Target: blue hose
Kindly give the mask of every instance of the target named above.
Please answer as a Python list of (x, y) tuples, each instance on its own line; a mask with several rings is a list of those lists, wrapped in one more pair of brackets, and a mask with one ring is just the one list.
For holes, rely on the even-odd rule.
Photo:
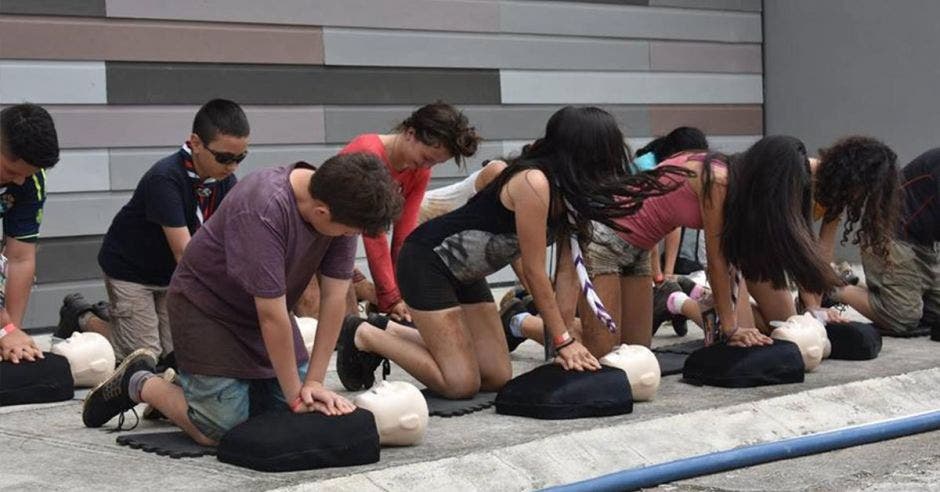
[(771, 442), (748, 446), (686, 458), (655, 465), (621, 471), (591, 479), (545, 489), (553, 491), (617, 491), (632, 490), (769, 462), (803, 456), (886, 440), (919, 433), (940, 429), (940, 410), (905, 417)]

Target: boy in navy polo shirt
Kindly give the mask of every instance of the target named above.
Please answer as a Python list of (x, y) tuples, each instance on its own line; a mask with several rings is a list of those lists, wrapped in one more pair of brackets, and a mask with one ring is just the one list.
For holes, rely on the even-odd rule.
[(36, 246), (45, 198), (45, 170), (55, 165), (59, 159), (59, 149), (56, 130), (52, 118), (44, 108), (32, 104), (19, 104), (0, 110), (0, 215), (3, 225), (3, 249), (0, 255), (0, 359), (17, 363), (42, 358), (42, 354), (30, 337), (20, 330), (35, 272)]
[(92, 307), (78, 294), (71, 294), (64, 300), (57, 337), (66, 338), (77, 329), (101, 333), (111, 340), (117, 359), (121, 360), (136, 349), (145, 348), (164, 358), (173, 351), (166, 303), (166, 291), (175, 268), (192, 236), (213, 214), (236, 181), (235, 171), (248, 152), (249, 123), (242, 109), (233, 101), (215, 99), (205, 104), (196, 114), (189, 140), (177, 151), (155, 163), (141, 179), (131, 199), (116, 215), (103, 241), (98, 259), (105, 276), (105, 283), (110, 302), (109, 323), (92, 313)]

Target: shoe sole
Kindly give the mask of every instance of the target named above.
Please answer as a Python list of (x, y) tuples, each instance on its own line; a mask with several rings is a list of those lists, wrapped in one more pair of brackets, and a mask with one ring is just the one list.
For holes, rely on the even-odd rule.
[[(129, 365), (140, 357), (145, 356), (150, 357), (155, 366), (156, 358), (152, 352), (147, 349), (142, 348), (134, 351), (128, 355), (108, 378), (96, 386), (88, 393), (83, 401), (82, 409), (83, 421), (84, 424), (84, 416), (88, 405), (91, 400), (93, 395), (106, 385), (112, 382), (118, 377), (123, 377), (124, 373)], [(104, 423), (99, 426), (85, 426), (92, 428), (102, 427)]]

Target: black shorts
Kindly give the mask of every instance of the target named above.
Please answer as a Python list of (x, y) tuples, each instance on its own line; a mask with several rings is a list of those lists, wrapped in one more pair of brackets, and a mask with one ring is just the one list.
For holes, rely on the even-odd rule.
[(438, 255), (429, 247), (416, 243), (406, 241), (399, 253), (396, 268), (396, 277), (403, 299), (410, 308), (423, 311), (437, 311), (465, 304), (474, 304), (495, 301), (485, 278), (469, 284), (464, 284), (457, 280)]

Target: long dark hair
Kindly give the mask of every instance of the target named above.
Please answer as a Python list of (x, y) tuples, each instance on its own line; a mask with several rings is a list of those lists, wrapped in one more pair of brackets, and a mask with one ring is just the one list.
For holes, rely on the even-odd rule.
[(421, 107), (414, 111), (410, 116), (395, 127), (394, 131), (401, 132), (410, 129), (414, 130), (416, 139), (429, 146), (440, 145), (447, 149), (462, 170), (465, 164), (465, 160), (475, 154), (479, 143), (482, 139), (477, 133), (475, 127), (471, 126), (466, 116), (459, 110), (453, 106), (441, 100)]
[[(552, 184), (550, 214), (557, 233), (562, 236), (577, 232), (582, 241), (590, 238), (590, 221), (597, 221), (621, 232), (630, 232), (612, 219), (634, 214), (642, 206), (644, 199), (665, 194), (677, 188), (684, 181), (679, 178), (694, 175), (686, 169), (672, 166), (661, 166), (649, 172), (631, 175), (628, 170), (631, 164), (628, 147), (614, 117), (600, 108), (567, 106), (554, 113), (546, 124), (545, 136), (525, 147), (519, 156), (509, 160), (509, 166), (489, 186), (502, 187), (517, 173), (530, 169), (537, 169), (544, 173)], [(571, 225), (563, 217), (565, 198), (575, 211), (575, 224)], [(660, 176), (674, 176), (672, 182), (660, 182)]]
[(787, 276), (807, 292), (822, 293), (841, 283), (833, 271), (822, 259), (812, 227), (812, 181), (809, 163), (804, 144), (793, 136), (766, 136), (750, 147), (746, 152), (728, 158), (717, 154), (708, 155), (703, 166), (703, 186), (707, 199), (711, 199), (713, 181), (710, 162), (714, 159), (728, 161), (728, 182), (723, 210), (724, 224), (721, 234), (721, 251), (728, 262), (738, 268), (747, 279), (755, 281), (769, 281), (777, 289), (787, 288)]
[(840, 215), (845, 211), (845, 222), (841, 244), (848, 242), (853, 231), (852, 243), (882, 258), (887, 259), (889, 242), (894, 233), (898, 215), (899, 195), (897, 156), (887, 145), (875, 139), (861, 136), (849, 136), (839, 140), (830, 147), (820, 150), (821, 161), (816, 173), (814, 191), (816, 200), (825, 210), (823, 220), (827, 222), (839, 219)]
[(699, 128), (683, 126), (673, 130), (666, 135), (655, 139), (643, 147), (636, 151), (636, 158), (648, 153), (652, 153), (658, 163), (679, 152), (689, 150), (708, 150), (708, 143), (705, 135)]

